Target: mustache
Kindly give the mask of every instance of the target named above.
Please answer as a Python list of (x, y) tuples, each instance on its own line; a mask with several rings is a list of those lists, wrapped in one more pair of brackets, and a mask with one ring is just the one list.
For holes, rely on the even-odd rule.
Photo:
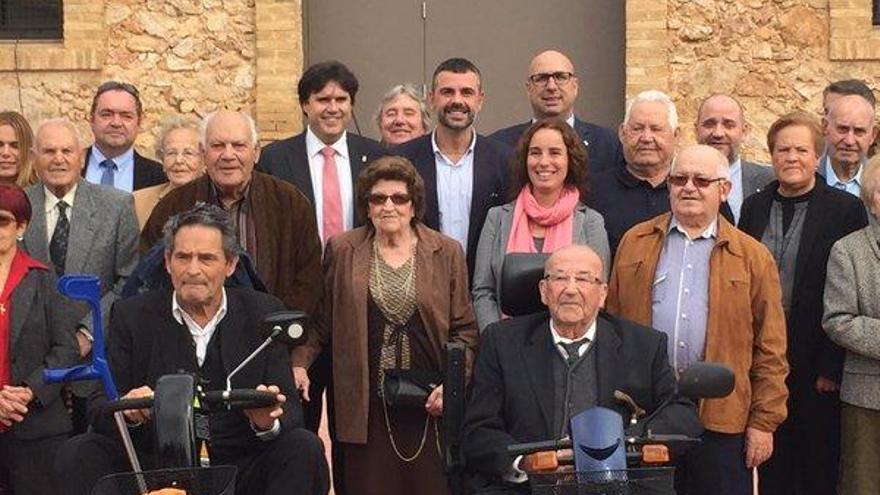
[(443, 108), (443, 112), (445, 113), (458, 112), (462, 112), (470, 114), (472, 110), (469, 106), (463, 103), (452, 103), (447, 105)]

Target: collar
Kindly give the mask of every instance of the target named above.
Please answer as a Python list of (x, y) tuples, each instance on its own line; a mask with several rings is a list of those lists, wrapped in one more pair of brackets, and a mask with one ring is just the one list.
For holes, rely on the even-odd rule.
[[(698, 237), (697, 235), (697, 239), (709, 239), (716, 238), (718, 233), (718, 221), (716, 217)], [(676, 217), (673, 214), (667, 231), (667, 234), (673, 231), (677, 231), (682, 234), (687, 238), (691, 240), (688, 234), (678, 221)]]
[(69, 208), (72, 208), (75, 198), (79, 183), (78, 181), (62, 198), (59, 198), (44, 185), (45, 205), (45, 211), (47, 214), (52, 211), (61, 200), (64, 200), (67, 204)]
[[(313, 132), (310, 127), (307, 127), (305, 139), (307, 155), (309, 158), (313, 158), (320, 154), (323, 149), (328, 145), (322, 142)], [(329, 145), (339, 155), (344, 159), (348, 159), (347, 131), (343, 131), (340, 137), (333, 143)]]
[[(111, 159), (116, 164), (118, 172), (131, 166), (133, 166), (134, 160), (134, 148), (133, 146), (121, 154)], [(90, 160), (98, 167), (107, 158), (100, 150), (97, 146), (93, 144), (91, 150)]]
[[(187, 313), (178, 303), (176, 296), (176, 290), (172, 292), (172, 315), (179, 324), (184, 324), (184, 317), (192, 319), (192, 316)], [(227, 297), (225, 287), (221, 288), (222, 293), (221, 304), (216, 314), (212, 316), (211, 321), (214, 322), (219, 322), (225, 315), (227, 311)]]
[[(433, 152), (436, 158), (438, 154), (444, 158), (448, 163), (454, 163), (448, 159), (441, 149), (439, 147), (436, 141), (436, 130), (431, 132), (431, 143)], [(475, 146), (477, 137), (477, 133), (473, 126), (471, 126), (472, 132), (472, 139), (463, 157), (474, 153)], [(460, 158), (459, 162), (462, 160)]]
[(861, 187), (861, 177), (864, 167), (864, 163), (860, 163), (859, 167), (854, 177), (848, 181), (843, 181), (838, 178), (831, 163), (829, 155), (826, 154), (820, 163), (821, 164), (820, 169), (825, 171), (826, 183), (831, 186), (835, 186), (837, 184), (844, 184), (855, 183)]
[(742, 162), (741, 157), (738, 156), (734, 161), (729, 164), (729, 168), (731, 176), (741, 168), (742, 164)]
[[(573, 129), (575, 129), (575, 117), (573, 111), (565, 120), (566, 123)], [(538, 119), (534, 117), (530, 120), (533, 125)]]
[(654, 190), (667, 189), (666, 181), (665, 180), (655, 187), (651, 185), (651, 183), (635, 176), (625, 167), (615, 167), (615, 173), (619, 182), (625, 187), (629, 189), (640, 188), (648, 188)]
[(557, 331), (551, 315), (550, 320), (550, 330), (554, 345), (558, 345), (562, 343), (569, 344), (584, 338), (588, 339), (590, 343), (595, 342), (596, 331), (597, 327), (596, 318), (594, 318), (592, 322), (588, 327), (584, 335), (578, 339), (571, 339), (560, 336)]
[[(213, 181), (209, 177), (210, 191), (210, 196), (212, 203), (224, 209), (225, 208), (220, 198), (221, 196), (219, 190)], [(237, 204), (249, 198), (249, 195), (251, 190), (251, 186), (253, 182), (253, 175), (251, 179), (245, 187), (242, 194), (241, 198), (232, 203)]]

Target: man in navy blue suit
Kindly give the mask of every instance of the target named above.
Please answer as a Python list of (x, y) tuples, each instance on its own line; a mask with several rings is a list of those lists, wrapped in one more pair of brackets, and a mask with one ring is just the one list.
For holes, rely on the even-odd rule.
[(547, 118), (558, 118), (566, 120), (577, 132), (587, 147), (589, 154), (589, 171), (596, 172), (618, 166), (623, 167), (625, 163), (620, 143), (615, 133), (610, 129), (586, 122), (575, 117), (573, 111), (574, 103), (578, 95), (579, 81), (573, 65), (567, 56), (557, 51), (549, 50), (540, 53), (531, 60), (526, 87), (533, 113), (533, 120), (496, 131), (490, 137), (504, 143), (513, 148), (523, 133), (535, 120)]
[(482, 106), (484, 96), (479, 69), (471, 62), (462, 58), (452, 58), (443, 62), (435, 69), (429, 100), (438, 122), (434, 132), (408, 142), (395, 149), (393, 153), (406, 157), (413, 163), (425, 182), (426, 198), (425, 224), (457, 240), (465, 251), (469, 274), (473, 273), (477, 243), (489, 208), (505, 203), (504, 192), (509, 150), (501, 144), (478, 134), (474, 127), (475, 118)]

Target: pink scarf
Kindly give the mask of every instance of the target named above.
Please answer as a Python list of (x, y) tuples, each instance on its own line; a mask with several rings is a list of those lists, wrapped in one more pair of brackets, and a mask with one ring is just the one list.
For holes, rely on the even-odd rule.
[(550, 207), (544, 207), (539, 204), (532, 194), (528, 183), (518, 195), (515, 201), (513, 220), (511, 231), (507, 246), (506, 253), (516, 252), (537, 253), (529, 227), (529, 220), (546, 228), (542, 253), (552, 253), (557, 249), (572, 244), (573, 232), (573, 214), (579, 200), (579, 194), (577, 188), (570, 186), (566, 186), (555, 204)]

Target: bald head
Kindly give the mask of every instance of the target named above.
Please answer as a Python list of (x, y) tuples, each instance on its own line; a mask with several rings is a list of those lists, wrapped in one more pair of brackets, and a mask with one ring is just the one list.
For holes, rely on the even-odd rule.
[(579, 245), (572, 245), (558, 249), (552, 254), (545, 264), (545, 276), (539, 286), (542, 301), (548, 308), (556, 330), (562, 336), (575, 339), (580, 338), (595, 319), (607, 296), (607, 286), (604, 281), (602, 260), (590, 247)]
[(598, 278), (603, 278), (604, 268), (602, 260), (598, 254), (589, 246), (572, 244), (558, 249), (552, 253), (545, 263), (545, 274), (550, 273), (559, 265), (569, 261), (573, 261), (579, 264)]
[(529, 65), (528, 74), (527, 89), (534, 117), (539, 119), (552, 117), (567, 118), (572, 115), (574, 103), (578, 93), (578, 81), (573, 64), (567, 56), (555, 50), (549, 50), (540, 53), (534, 57)]
[(743, 110), (738, 101), (728, 95), (722, 94), (714, 94), (704, 100), (700, 105), (695, 126), (695, 132), (698, 143), (711, 146), (724, 154), (729, 162), (735, 161), (738, 157), (741, 144), (749, 129), (744, 117)]

